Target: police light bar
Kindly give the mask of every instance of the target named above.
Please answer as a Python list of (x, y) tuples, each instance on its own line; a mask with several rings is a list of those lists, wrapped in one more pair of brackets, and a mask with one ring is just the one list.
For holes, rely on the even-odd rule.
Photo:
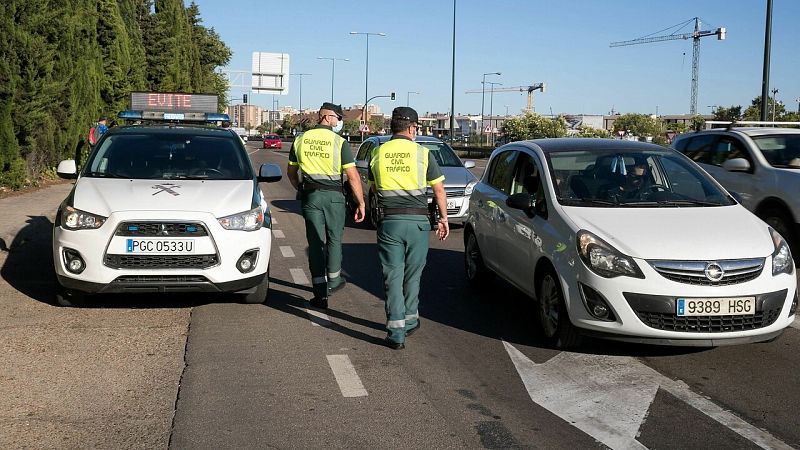
[(214, 122), (225, 121), (230, 122), (229, 114), (220, 113), (202, 113), (198, 112), (174, 113), (147, 111), (137, 111), (128, 110), (117, 113), (118, 118), (128, 120), (146, 120), (172, 122)]

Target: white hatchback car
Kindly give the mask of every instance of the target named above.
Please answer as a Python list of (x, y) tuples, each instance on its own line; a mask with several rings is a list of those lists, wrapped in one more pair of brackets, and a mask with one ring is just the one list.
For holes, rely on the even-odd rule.
[(269, 285), (268, 273), (271, 247), (271, 220), (268, 205), (258, 183), (280, 181), (281, 173), (279, 166), (264, 164), (256, 174), (241, 140), (232, 130), (222, 128), (178, 125), (173, 123), (112, 128), (102, 137), (79, 174), (74, 160), (61, 161), (57, 173), (64, 178), (77, 178), (73, 189), (58, 209), (53, 232), (53, 256), (58, 280), (64, 289), (56, 299), (64, 306), (74, 305), (85, 293), (154, 292), (234, 292), (243, 294), (245, 303), (261, 303), (266, 299)]
[(470, 200), (470, 215), (464, 232), (466, 277), (480, 286), (492, 271), (538, 301), (540, 327), (549, 344), (560, 349), (577, 345), (584, 334), (626, 341), (671, 345), (708, 346), (764, 341), (777, 337), (794, 320), (798, 297), (794, 263), (787, 242), (765, 223), (741, 206), (716, 182), (690, 160), (674, 150), (644, 143), (604, 139), (547, 139), (511, 143), (494, 150), (481, 181), (475, 187)]

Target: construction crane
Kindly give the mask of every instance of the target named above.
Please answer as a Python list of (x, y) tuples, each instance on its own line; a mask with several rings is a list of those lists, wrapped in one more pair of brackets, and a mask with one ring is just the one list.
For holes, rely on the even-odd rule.
[(610, 43), (610, 47), (616, 47), (657, 42), (682, 39), (693, 39), (692, 78), (690, 108), (690, 114), (694, 116), (697, 112), (697, 98), (699, 71), (699, 55), (700, 49), (699, 45), (701, 37), (716, 36), (718, 40), (724, 40), (726, 35), (726, 28), (720, 27), (713, 31), (700, 29), (700, 17), (695, 17), (684, 22), (652, 34), (660, 33), (675, 28), (682, 28), (693, 20), (695, 21), (693, 33), (670, 34), (657, 36), (650, 35), (631, 40), (614, 42)]
[[(527, 92), (527, 104), (526, 111), (531, 112), (535, 111), (533, 99), (533, 92), (537, 90), (544, 92), (546, 87), (545, 83), (536, 83), (526, 86), (522, 86), (499, 88), (493, 88), (494, 93), (501, 92)], [(466, 91), (466, 93), (484, 93), (484, 89), (475, 89)]]

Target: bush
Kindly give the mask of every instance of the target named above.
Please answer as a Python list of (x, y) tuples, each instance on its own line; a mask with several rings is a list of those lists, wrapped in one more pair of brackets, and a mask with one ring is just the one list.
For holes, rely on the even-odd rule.
[(30, 181), (25, 162), (22, 158), (18, 158), (11, 161), (5, 169), (0, 174), (0, 186), (12, 189), (12, 190), (19, 189), (28, 185)]

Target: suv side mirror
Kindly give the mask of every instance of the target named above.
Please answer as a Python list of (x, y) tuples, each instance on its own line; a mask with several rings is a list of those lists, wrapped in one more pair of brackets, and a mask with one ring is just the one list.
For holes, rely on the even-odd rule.
[(749, 161), (743, 158), (733, 158), (726, 161), (722, 163), (722, 168), (728, 171), (733, 172), (745, 172), (749, 171), (751, 167)]
[(257, 182), (275, 182), (280, 181), (282, 177), (282, 173), (280, 167), (274, 164), (262, 164), (260, 167), (259, 174), (257, 178)]
[(506, 199), (506, 205), (512, 208), (522, 210), (528, 212), (533, 211), (536, 205), (536, 201), (534, 197), (527, 193), (524, 192), (511, 195)]
[(60, 178), (69, 179), (77, 179), (77, 168), (75, 160), (64, 160), (59, 163), (57, 170), (57, 174)]
[(474, 161), (470, 160), (464, 162), (464, 166), (466, 169), (470, 169), (475, 167), (476, 163)]

